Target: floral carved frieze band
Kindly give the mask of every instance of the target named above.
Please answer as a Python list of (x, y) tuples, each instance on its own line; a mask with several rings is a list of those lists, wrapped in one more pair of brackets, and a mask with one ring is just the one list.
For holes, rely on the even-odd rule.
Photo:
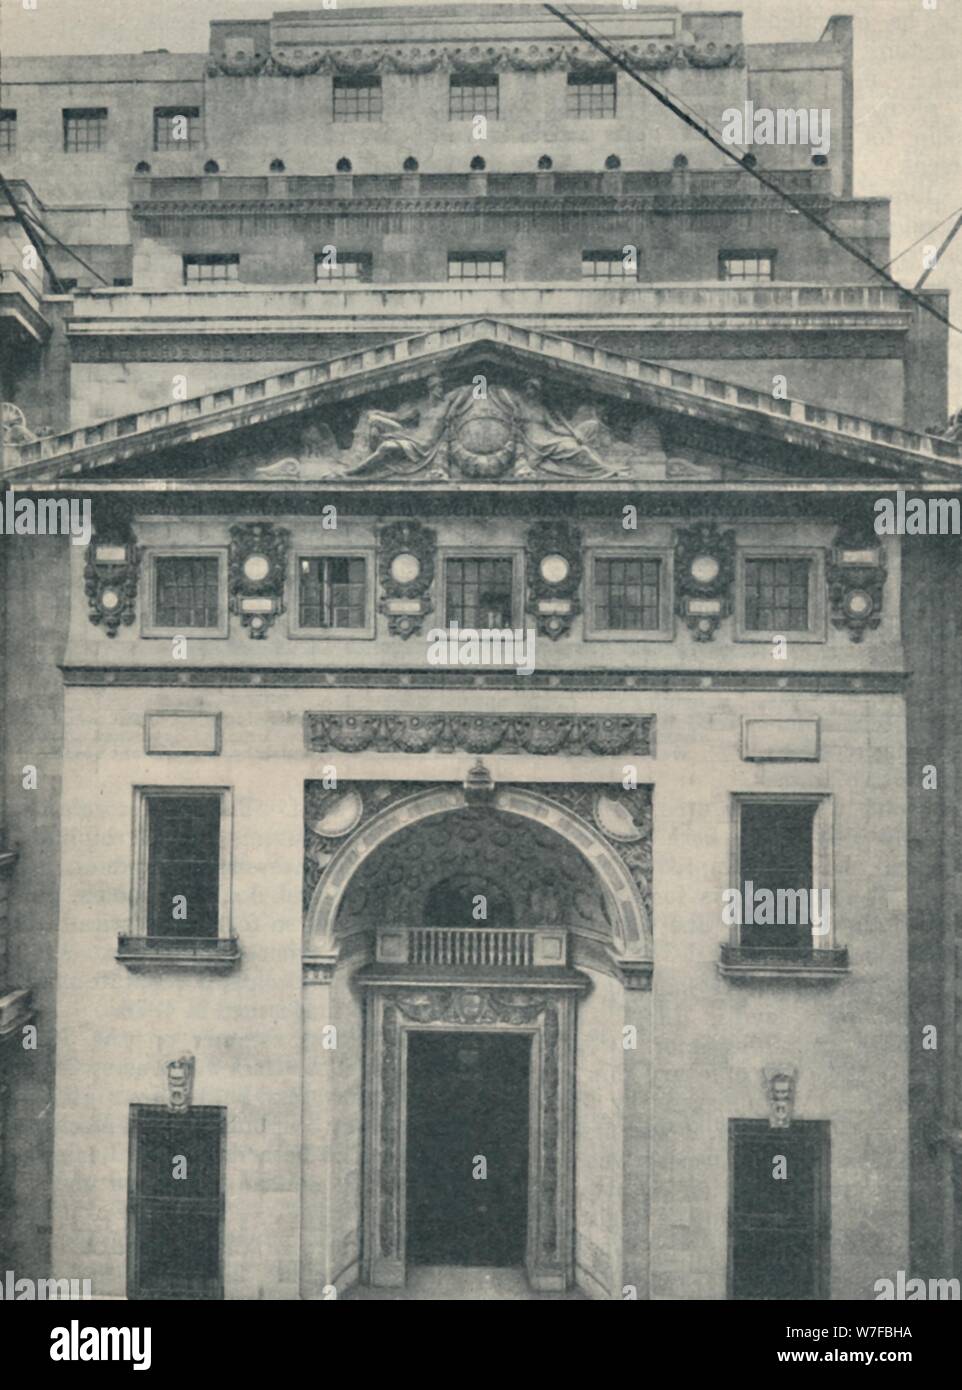
[(567, 756), (650, 756), (653, 751), (655, 716), (616, 715), (608, 716), (452, 714), (306, 712), (305, 738), (308, 751), (428, 753), (432, 752), (559, 754)]
[[(241, 35), (229, 38), (223, 49), (210, 56), (207, 65), (208, 76), (303, 76), (313, 74), (352, 76), (385, 73), (420, 75), (442, 70), (459, 73), (511, 71), (588, 70), (611, 65), (605, 55), (584, 45), (562, 43), (519, 46), (462, 46), (450, 44), (396, 47), (370, 44), (349, 48), (323, 48), (318, 45), (273, 45), (267, 52), (251, 38)], [(743, 45), (692, 42), (690, 38), (631, 44), (618, 49), (618, 59), (639, 70), (656, 70), (674, 67), (712, 68), (745, 66)]]

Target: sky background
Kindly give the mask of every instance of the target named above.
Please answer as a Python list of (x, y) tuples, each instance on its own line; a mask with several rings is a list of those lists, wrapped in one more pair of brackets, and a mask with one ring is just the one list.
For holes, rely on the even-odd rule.
[[(815, 41), (834, 12), (855, 16), (855, 193), (859, 196), (889, 196), (892, 201), (892, 252), (898, 254), (962, 204), (962, 0), (915, 0), (772, 0), (744, 0), (740, 6), (700, 1), (681, 9), (741, 9), (746, 43)], [(321, 9), (320, 3), (273, 3), (269, 0), (0, 0), (0, 62), (3, 54), (122, 53), (161, 48), (185, 52), (206, 52), (210, 19), (267, 18), (276, 10)], [(951, 318), (962, 326), (962, 230), (927, 284), (952, 290)], [(940, 243), (951, 221), (893, 266), (893, 272), (910, 287), (922, 272), (923, 245)], [(950, 332), (951, 371), (950, 408), (962, 407), (962, 333)], [(339, 12), (393, 3), (388, 0), (337, 0)], [(471, 0), (447, 0), (452, 11)]]

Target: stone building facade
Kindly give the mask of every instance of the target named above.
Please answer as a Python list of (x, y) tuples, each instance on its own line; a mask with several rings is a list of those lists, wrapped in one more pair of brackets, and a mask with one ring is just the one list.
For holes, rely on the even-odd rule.
[[(947, 414), (945, 327), (860, 265), (536, 7), (493, 7), (298, 13), (212, 26), (209, 54), (8, 60), (0, 100), (13, 205), (2, 213), (4, 481), (18, 499), (91, 501), (94, 538), (4, 536), (6, 829), (14, 847), (7, 980), (32, 989), (39, 1043), (11, 1068), (5, 1118), (8, 1250), (19, 1268), (87, 1278), (107, 1297), (315, 1298), (410, 1282), (421, 1265), (521, 1266), (532, 1290), (615, 1298), (873, 1297), (877, 1279), (955, 1273), (952, 847), (917, 829), (944, 825), (950, 700), (931, 634), (957, 574), (957, 551), (876, 535), (872, 503), (901, 489), (957, 495), (961, 447), (938, 435)], [(714, 119), (740, 103), (831, 108), (833, 149), (759, 148), (759, 165), (882, 264), (890, 258), (887, 202), (853, 195), (851, 21), (835, 18), (817, 42), (746, 46), (739, 15), (596, 6), (593, 21), (633, 61)], [(724, 894), (748, 881), (831, 904), (815, 924), (730, 921)], [(448, 625), (532, 634), (524, 654), (439, 647)], [(433, 1189), (423, 1174), (447, 1163), (457, 1176)], [(921, 790), (927, 764), (942, 767), (941, 791)], [(479, 1155), (492, 1159), (486, 1182), (466, 1180)], [(23, 253), (32, 228), (50, 267)]]

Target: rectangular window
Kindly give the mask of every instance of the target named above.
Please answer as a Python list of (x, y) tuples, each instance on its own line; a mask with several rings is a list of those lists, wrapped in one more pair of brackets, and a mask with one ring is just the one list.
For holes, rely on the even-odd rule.
[(301, 557), (299, 561), (298, 624), (303, 629), (364, 629), (367, 625), (367, 569), (364, 557), (346, 556)]
[(335, 252), (327, 251), (315, 255), (315, 280), (318, 284), (333, 281), (369, 281), (372, 275), (373, 261), (370, 253), (362, 252)]
[(130, 1106), (130, 1147), (128, 1177), (128, 1296), (135, 1299), (166, 1298), (220, 1299), (223, 1295), (224, 1178), (226, 1111), (223, 1107), (198, 1106), (185, 1113), (173, 1113), (161, 1106), (135, 1105)]
[(721, 252), (719, 259), (719, 278), (723, 280), (751, 283), (762, 283), (774, 281), (775, 252)]
[(499, 115), (499, 80), (496, 74), (476, 74), (451, 76), (449, 86), (449, 119), (470, 119), (479, 114), (495, 120)]
[(150, 937), (216, 938), (219, 934), (220, 919), (221, 793), (199, 794), (148, 794), (144, 797), (147, 820), (147, 905), (146, 935)]
[(0, 154), (12, 154), (16, 152), (17, 144), (17, 111), (12, 109), (0, 109)]
[(483, 629), (504, 629), (513, 627), (514, 597), (514, 561), (509, 557), (488, 558), (476, 557), (447, 558), (445, 569), (445, 621), (449, 624), (456, 621), (462, 628)]
[(582, 118), (610, 118), (616, 115), (616, 73), (591, 71), (583, 73), (569, 73), (567, 77), (566, 109), (569, 117)]
[(183, 277), (185, 285), (217, 282), (236, 282), (239, 277), (239, 254), (190, 254), (183, 257)]
[(153, 559), (153, 604), (152, 621), (154, 627), (179, 631), (197, 629), (210, 631), (219, 627), (221, 620), (221, 560), (217, 555), (199, 556), (155, 555)]
[(599, 631), (657, 630), (661, 624), (660, 560), (629, 557), (607, 557), (594, 559), (593, 590), (593, 628)]
[(629, 248), (629, 252), (610, 250), (583, 251), (582, 255), (581, 272), (582, 278), (595, 279), (637, 279), (637, 257)]
[(729, 1126), (730, 1195), (729, 1216), (729, 1298), (750, 1300), (827, 1299), (830, 1238), (830, 1133), (827, 1121), (793, 1121), (789, 1128), (772, 1129), (767, 1121), (731, 1120)]
[(188, 107), (163, 107), (154, 109), (154, 150), (159, 151), (174, 151), (194, 148), (200, 143), (200, 111), (198, 107)]
[[(758, 922), (759, 913), (752, 911), (755, 922), (743, 921), (740, 931), (740, 945), (752, 948), (810, 950), (813, 946), (810, 891), (814, 886), (814, 824), (818, 801), (802, 801), (743, 800), (739, 804), (739, 881), (736, 886), (745, 904), (750, 896), (754, 904), (761, 889), (774, 893), (774, 917), (793, 917), (794, 921)], [(792, 896), (783, 898), (780, 913), (778, 890), (787, 890)], [(798, 890), (804, 890), (804, 900)]]
[(97, 151), (105, 149), (108, 111), (106, 108), (63, 109), (63, 139), (65, 152), (84, 152)]
[(335, 77), (333, 81), (333, 118), (335, 122), (361, 122), (380, 121), (382, 117), (382, 89), (380, 76), (355, 76), (351, 77)]
[(770, 633), (807, 632), (809, 628), (809, 600), (811, 563), (808, 559), (746, 558), (744, 563), (745, 630)]
[(452, 253), (448, 257), (448, 281), (504, 280), (506, 261), (504, 252), (469, 251)]

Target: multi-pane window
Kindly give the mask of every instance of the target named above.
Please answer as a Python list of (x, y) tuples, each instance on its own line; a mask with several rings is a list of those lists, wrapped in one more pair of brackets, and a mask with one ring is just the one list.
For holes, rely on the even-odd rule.
[(449, 87), (449, 119), (471, 119), (478, 114), (496, 119), (499, 115), (499, 80), (496, 74), (451, 75)]
[(154, 114), (154, 147), (155, 151), (184, 150), (196, 147), (199, 142), (200, 122), (200, 111), (198, 107), (155, 107)]
[(616, 113), (616, 74), (612, 72), (586, 72), (582, 73), (569, 73), (567, 78), (566, 107), (568, 116), (579, 118), (603, 118), (614, 117)]
[(510, 557), (487, 558), (476, 557), (448, 558), (445, 571), (446, 623), (458, 622), (461, 627), (476, 629), (506, 629), (513, 626), (513, 588), (514, 566)]
[(216, 628), (221, 620), (220, 561), (216, 555), (208, 556), (155, 556), (153, 562), (154, 566), (153, 623), (154, 627), (182, 630), (199, 629), (208, 630)]
[(761, 631), (770, 633), (805, 632), (809, 630), (809, 604), (811, 561), (806, 559), (770, 558), (745, 558), (744, 566), (745, 614), (744, 621), (746, 631)]
[(364, 75), (347, 77), (335, 77), (333, 83), (333, 119), (337, 122), (352, 122), (379, 121), (382, 116), (382, 89), (380, 76)]
[[(815, 801), (777, 801), (765, 800), (739, 802), (739, 882), (737, 886), (746, 907), (740, 931), (740, 943), (743, 947), (777, 949), (812, 949), (812, 904)], [(755, 912), (756, 895), (766, 890), (772, 894), (773, 913)], [(754, 921), (747, 921), (750, 902)], [(776, 922), (757, 920), (775, 915)]]
[(333, 250), (315, 254), (315, 281), (322, 284), (331, 281), (367, 281), (371, 279), (373, 264), (371, 253), (363, 252), (344, 252)]
[(502, 252), (468, 251), (448, 254), (448, 279), (456, 281), (473, 280), (503, 280), (505, 276), (506, 255)]
[(151, 937), (216, 938), (219, 934), (221, 797), (219, 793), (203, 794), (149, 794), (145, 797), (147, 820), (147, 901), (146, 936)]
[(774, 280), (775, 257), (773, 253), (751, 252), (723, 253), (719, 256), (719, 279), (752, 283), (766, 283)]
[(595, 559), (593, 583), (594, 627), (599, 631), (651, 630), (660, 627), (660, 583), (661, 561), (653, 559), (609, 557)]
[(63, 139), (65, 152), (84, 152), (97, 151), (105, 149), (108, 111), (106, 108), (63, 109)]
[(128, 1296), (132, 1298), (221, 1298), (223, 1291), (222, 1264), (223, 1226), (223, 1169), (226, 1111), (221, 1107), (195, 1106), (185, 1113), (177, 1113), (160, 1106), (132, 1105), (130, 1109), (130, 1158), (128, 1182), (128, 1216), (131, 1257), (128, 1270)]
[(364, 557), (335, 556), (331, 557), (301, 557), (300, 562), (298, 618), (300, 627), (319, 629), (357, 629), (366, 627), (366, 563)]
[(17, 142), (17, 111), (12, 109), (0, 109), (0, 154), (12, 154), (16, 152)]
[(582, 253), (581, 273), (583, 278), (596, 279), (637, 279), (637, 257), (632, 247), (624, 250), (589, 250)]
[(830, 1136), (827, 1122), (794, 1120), (788, 1128), (772, 1129), (767, 1121), (733, 1120), (729, 1122), (731, 1174), (729, 1224), (730, 1269), (729, 1298), (753, 1300), (828, 1298), (827, 1281), (830, 1240), (829, 1178), (830, 1174)]
[(185, 284), (203, 284), (217, 282), (236, 282), (239, 277), (239, 264), (240, 258), (238, 254), (229, 254), (214, 253), (188, 255), (183, 257), (183, 276)]

